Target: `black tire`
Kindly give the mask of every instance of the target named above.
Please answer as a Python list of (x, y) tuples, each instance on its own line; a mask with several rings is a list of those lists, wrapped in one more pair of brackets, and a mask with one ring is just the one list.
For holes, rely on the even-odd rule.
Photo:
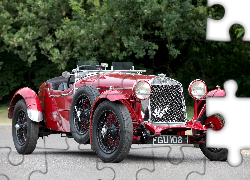
[(19, 154), (30, 154), (35, 150), (38, 138), (39, 128), (39, 123), (37, 122), (32, 121), (28, 116), (27, 111), (27, 107), (24, 99), (23, 99), (21, 100), (20, 100), (16, 103), (12, 120), (12, 133), (14, 144), (16, 149)]
[[(204, 155), (210, 160), (213, 161), (225, 161), (227, 160), (228, 150), (229, 149), (223, 148), (210, 148), (206, 147), (206, 143), (201, 143), (203, 144), (199, 144), (199, 146)], [(207, 118), (206, 116), (206, 112), (204, 112), (204, 113), (200, 119), (200, 122), (204, 125)]]
[(103, 101), (97, 108), (94, 114), (91, 126), (91, 144), (99, 157), (103, 162), (110, 162), (114, 163), (121, 162), (129, 153), (133, 138), (133, 127), (131, 117), (129, 112), (125, 105), (120, 102)]
[(76, 142), (77, 142), (81, 144), (85, 144), (89, 142), (90, 137), (89, 136), (89, 130), (91, 110), (95, 100), (100, 94), (100, 93), (95, 87), (88, 85), (84, 85), (86, 86), (81, 86), (75, 93), (71, 103), (70, 110), (69, 120), (70, 122), (70, 127), (72, 135)]
[(203, 144), (199, 144), (199, 146), (204, 155), (210, 160), (213, 161), (225, 161), (227, 160), (228, 150), (225, 148), (208, 148), (206, 147), (206, 143), (201, 143)]

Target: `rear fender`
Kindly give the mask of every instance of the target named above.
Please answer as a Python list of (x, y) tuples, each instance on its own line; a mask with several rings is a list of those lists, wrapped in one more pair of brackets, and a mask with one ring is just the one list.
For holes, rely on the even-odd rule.
[(24, 99), (26, 103), (27, 109), (27, 113), (29, 117), (32, 121), (39, 122), (43, 120), (43, 115), (41, 105), (41, 103), (36, 93), (31, 89), (27, 87), (20, 89), (14, 94), (14, 95), (10, 103), (10, 105), (8, 111), (8, 118), (12, 119), (14, 110), (16, 104), (19, 100)]

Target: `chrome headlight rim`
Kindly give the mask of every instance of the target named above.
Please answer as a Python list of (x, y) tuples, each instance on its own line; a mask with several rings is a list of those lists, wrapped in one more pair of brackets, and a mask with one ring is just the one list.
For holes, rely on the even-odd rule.
[[(190, 95), (193, 99), (198, 100), (203, 99), (204, 95), (205, 96), (207, 92), (207, 85), (206, 84), (203, 80), (197, 79), (193, 81), (192, 81), (189, 86), (188, 90)], [(196, 83), (199, 82), (203, 84), (205, 89), (205, 92), (201, 95), (198, 96), (198, 95), (195, 96), (192, 92), (192, 87), (194, 87), (195, 83)]]
[[(151, 88), (151, 84), (150, 86), (149, 82), (142, 80), (137, 82), (136, 82), (133, 88), (133, 93), (137, 99), (141, 100), (145, 100), (149, 98), (151, 94), (152, 89)], [(138, 97), (138, 94), (136, 94), (136, 87), (141, 83), (147, 83), (148, 87), (149, 87), (150, 91), (147, 96), (147, 97), (142, 98)]]

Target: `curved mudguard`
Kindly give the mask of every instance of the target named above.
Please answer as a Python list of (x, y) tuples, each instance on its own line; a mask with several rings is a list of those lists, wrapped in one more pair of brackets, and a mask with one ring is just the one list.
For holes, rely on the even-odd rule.
[[(95, 101), (92, 108), (90, 120), (90, 125), (91, 125), (94, 113), (95, 110), (100, 103), (104, 101), (103, 100), (115, 101), (119, 101), (123, 103), (128, 109), (131, 115), (132, 119), (138, 119), (138, 118), (135, 113), (132, 107), (127, 103), (126, 99), (128, 99), (127, 95), (122, 93), (118, 90), (110, 90), (103, 92)], [(91, 142), (91, 128), (89, 129), (90, 139), (90, 144)], [(91, 147), (93, 150), (92, 146)]]
[(20, 89), (19, 89), (14, 95), (10, 103), (10, 105), (8, 111), (8, 118), (12, 118), (14, 110), (16, 104), (19, 100), (24, 99), (26, 103), (27, 108), (27, 112), (28, 116), (32, 121), (39, 122), (43, 120), (43, 114), (42, 110), (41, 103), (36, 93), (31, 89), (27, 87), (24, 88)]
[(92, 108), (90, 122), (91, 120), (94, 112), (97, 107), (102, 100), (107, 99), (110, 101), (114, 101), (128, 99), (128, 97), (117, 90), (109, 90), (104, 92), (95, 100), (95, 101)]
[(128, 97), (124, 94), (122, 93), (118, 90), (109, 90), (104, 92), (96, 99), (100, 99), (105, 98), (111, 101), (115, 101), (123, 99), (128, 99)]

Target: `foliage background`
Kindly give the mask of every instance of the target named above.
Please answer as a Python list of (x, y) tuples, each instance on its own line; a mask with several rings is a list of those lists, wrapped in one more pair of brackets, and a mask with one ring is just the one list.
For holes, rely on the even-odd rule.
[(201, 79), (205, 81), (210, 91), (218, 84), (222, 86), (227, 79), (235, 79), (239, 87), (236, 96), (249, 96), (250, 77), (249, 73), (249, 43), (241, 41), (244, 34), (244, 28), (239, 25), (232, 26), (230, 30), (231, 42), (218, 42), (206, 41), (206, 24), (207, 18), (220, 19), (224, 16), (224, 9), (220, 6), (207, 7), (207, 0), (63, 0), (59, 1), (51, 0), (1, 0), (0, 6), (0, 101), (9, 101), (12, 96), (19, 88), (27, 86), (37, 91), (40, 85), (46, 80), (56, 76), (60, 76), (62, 71), (70, 71), (75, 68), (78, 61), (96, 61), (109, 63), (109, 68), (113, 61), (132, 61), (137, 69), (146, 69), (148, 74), (157, 74), (162, 73), (181, 82), (184, 88), (187, 105), (191, 105), (192, 101), (187, 91), (189, 83), (195, 79)]

